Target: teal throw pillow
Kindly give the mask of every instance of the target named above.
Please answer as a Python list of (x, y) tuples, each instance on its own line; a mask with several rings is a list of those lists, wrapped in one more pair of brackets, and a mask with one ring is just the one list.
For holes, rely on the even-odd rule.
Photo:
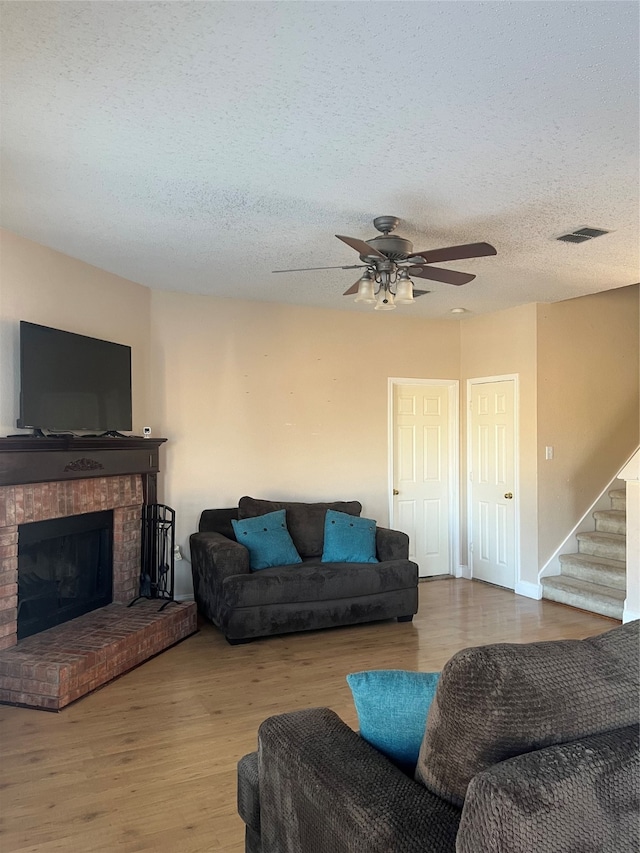
[(354, 673), (346, 676), (353, 698), (358, 717), (361, 736), (381, 752), (404, 769), (413, 771), (417, 763), (429, 709), (435, 694), (440, 672), (427, 673), (396, 670), (374, 670)]
[(249, 549), (250, 559), (250, 567), (253, 571), (276, 566), (302, 563), (301, 559), (286, 526), (286, 511), (282, 509), (261, 516), (240, 520), (231, 519), (237, 541)]
[(377, 563), (376, 552), (376, 524), (375, 520), (359, 517), (333, 510), (327, 510), (325, 520), (322, 562), (336, 562)]

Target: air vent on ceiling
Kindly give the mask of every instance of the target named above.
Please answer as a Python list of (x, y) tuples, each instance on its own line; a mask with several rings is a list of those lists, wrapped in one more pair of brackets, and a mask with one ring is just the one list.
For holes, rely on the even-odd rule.
[(572, 232), (555, 238), (560, 241), (572, 243), (581, 243), (611, 232), (606, 230), (588, 227), (583, 227)]

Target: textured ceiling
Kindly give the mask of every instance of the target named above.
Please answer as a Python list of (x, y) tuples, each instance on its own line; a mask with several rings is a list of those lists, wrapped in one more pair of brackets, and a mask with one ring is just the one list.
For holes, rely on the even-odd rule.
[[(639, 175), (638, 3), (632, 2), (74, 2), (2, 2), (2, 83), (1, 224), (12, 231), (150, 287), (370, 312), (341, 294), (359, 274), (340, 270), (271, 275), (273, 269), (358, 263), (357, 254), (333, 236), (339, 233), (365, 239), (375, 236), (372, 217), (389, 213), (403, 220), (397, 231), (422, 249), (483, 240), (496, 245), (498, 256), (443, 264), (478, 276), (464, 287), (421, 282), (434, 292), (397, 312), (440, 318), (459, 305), (476, 314), (533, 301), (552, 301), (631, 284), (638, 280)], [(579, 246), (555, 242), (554, 237), (588, 224), (614, 232)]]

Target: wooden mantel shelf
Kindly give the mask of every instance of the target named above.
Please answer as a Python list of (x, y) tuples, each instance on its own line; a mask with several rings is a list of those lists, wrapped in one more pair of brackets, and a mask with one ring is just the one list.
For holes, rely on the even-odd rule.
[(154, 503), (156, 499), (156, 484), (159, 467), (159, 448), (166, 438), (111, 437), (89, 438), (74, 437), (44, 438), (21, 436), (0, 438), (0, 487), (40, 482), (54, 482), (66, 480), (116, 476), (128, 474), (142, 474), (145, 503)]

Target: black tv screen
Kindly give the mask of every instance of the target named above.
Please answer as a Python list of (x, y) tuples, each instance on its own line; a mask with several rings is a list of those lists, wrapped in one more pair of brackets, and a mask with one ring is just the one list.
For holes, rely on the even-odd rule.
[(62, 431), (84, 430), (97, 431), (132, 430), (131, 379), (131, 347), (27, 322), (20, 321), (20, 416), (17, 422), (18, 427)]

